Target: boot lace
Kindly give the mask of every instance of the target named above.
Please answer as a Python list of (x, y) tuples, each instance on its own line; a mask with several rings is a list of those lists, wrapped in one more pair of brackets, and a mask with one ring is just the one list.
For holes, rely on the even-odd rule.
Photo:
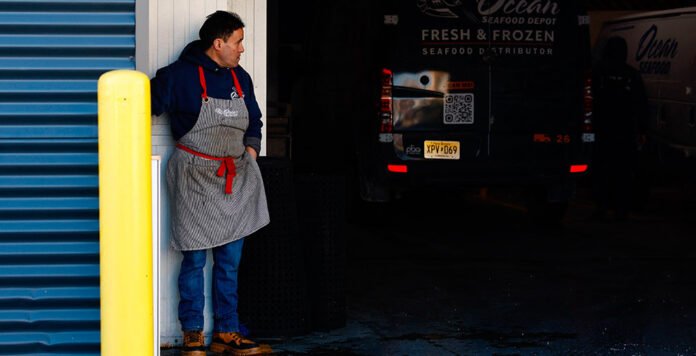
[(234, 332), (230, 334), (231, 340), (231, 341), (235, 343), (239, 346), (242, 344), (254, 344), (254, 342), (244, 337), (239, 333), (235, 332)]
[(184, 336), (184, 343), (188, 345), (196, 343), (197, 344), (203, 344), (203, 334), (199, 332), (186, 332)]

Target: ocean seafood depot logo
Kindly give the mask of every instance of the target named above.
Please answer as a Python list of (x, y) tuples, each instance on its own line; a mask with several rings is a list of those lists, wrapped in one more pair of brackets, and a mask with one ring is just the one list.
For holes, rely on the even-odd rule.
[[(485, 16), (492, 16), (497, 14), (506, 15), (557, 15), (560, 11), (559, 2), (548, 0), (469, 0), (467, 1), (476, 1), (478, 14)], [(451, 18), (468, 17), (471, 15), (462, 9), (465, 0), (418, 0), (417, 5), (421, 12), (431, 17)]]

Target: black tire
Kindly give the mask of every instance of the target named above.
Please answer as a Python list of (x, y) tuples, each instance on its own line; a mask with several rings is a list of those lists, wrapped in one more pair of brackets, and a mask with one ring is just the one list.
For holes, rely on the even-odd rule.
[(567, 202), (547, 202), (544, 204), (540, 204), (530, 210), (530, 216), (533, 224), (544, 227), (560, 227), (567, 212), (569, 203)]
[(353, 225), (362, 226), (376, 226), (384, 222), (392, 197), (391, 191), (385, 186), (371, 181), (359, 170), (347, 173), (345, 192), (345, 204), (346, 222)]
[(569, 203), (567, 200), (555, 201), (549, 201), (548, 187), (536, 187), (529, 190), (527, 202), (527, 208), (530, 222), (535, 226), (544, 227), (560, 227), (565, 216), (568, 210)]
[(365, 201), (356, 190), (348, 188), (346, 193), (345, 208), (345, 219), (348, 224), (359, 226), (376, 226), (382, 222), (385, 216), (385, 207), (389, 204), (386, 202), (373, 202)]

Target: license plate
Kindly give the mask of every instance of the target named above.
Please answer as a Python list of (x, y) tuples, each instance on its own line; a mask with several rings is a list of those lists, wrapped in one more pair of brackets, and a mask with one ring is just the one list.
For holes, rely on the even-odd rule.
[(457, 141), (424, 141), (424, 157), (427, 159), (447, 159), (456, 160), (460, 159), (460, 143)]

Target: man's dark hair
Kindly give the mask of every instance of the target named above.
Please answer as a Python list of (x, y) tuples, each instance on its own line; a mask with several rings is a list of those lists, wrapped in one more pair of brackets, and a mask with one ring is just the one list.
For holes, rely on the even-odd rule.
[(617, 36), (613, 36), (608, 39), (605, 45), (603, 53), (604, 60), (609, 64), (617, 65), (621, 64), (626, 63), (627, 55), (627, 44), (625, 39)]
[(233, 32), (245, 26), (240, 17), (235, 13), (219, 10), (212, 14), (208, 15), (199, 32), (199, 36), (202, 42), (203, 48), (209, 48), (213, 43), (216, 38), (221, 38), (226, 41)]

